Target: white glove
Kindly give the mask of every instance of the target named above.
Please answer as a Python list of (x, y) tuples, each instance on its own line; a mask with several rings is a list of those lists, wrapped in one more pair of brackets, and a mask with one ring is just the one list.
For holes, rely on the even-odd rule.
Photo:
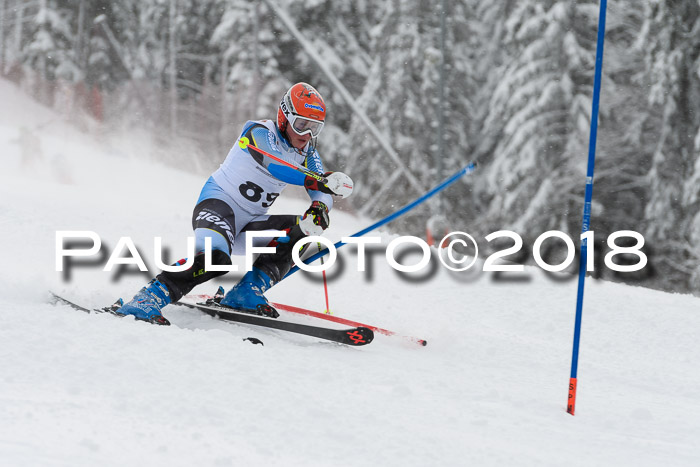
[(326, 172), (322, 177), (316, 174), (310, 175), (306, 175), (304, 183), (305, 188), (345, 198), (349, 196), (353, 190), (353, 181), (349, 176), (341, 172)]
[(351, 195), (354, 187), (354, 184), (351, 178), (347, 175), (341, 172), (329, 172), (326, 177), (326, 181), (324, 184), (333, 194), (342, 198), (346, 198)]

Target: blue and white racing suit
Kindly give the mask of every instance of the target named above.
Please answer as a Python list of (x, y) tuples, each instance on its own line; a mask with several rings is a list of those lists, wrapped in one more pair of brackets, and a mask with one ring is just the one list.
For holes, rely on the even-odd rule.
[[(245, 251), (245, 232), (253, 230), (288, 230), (298, 223), (298, 215), (267, 215), (268, 211), (276, 199), (289, 184), (304, 186), (305, 175), (246, 147), (250, 144), (292, 165), (322, 174), (323, 166), (318, 152), (308, 144), (301, 152), (293, 148), (281, 134), (272, 120), (247, 121), (238, 139), (229, 152), (225, 160), (207, 181), (202, 190), (193, 213), (192, 222), (196, 240), (195, 248), (197, 253), (204, 251), (204, 239), (208, 237), (212, 239), (212, 248), (230, 255), (242, 255)], [(330, 210), (334, 204), (331, 195), (317, 191), (306, 190), (311, 200), (323, 202)]]

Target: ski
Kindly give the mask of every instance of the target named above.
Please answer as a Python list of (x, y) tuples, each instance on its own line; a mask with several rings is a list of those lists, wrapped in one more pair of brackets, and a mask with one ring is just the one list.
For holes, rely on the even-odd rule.
[[(374, 332), (388, 336), (394, 336), (403, 339), (420, 346), (427, 346), (427, 340), (399, 334), (393, 331), (336, 316), (318, 312), (294, 306), (278, 303), (269, 303), (276, 309), (295, 314), (310, 316), (319, 319), (353, 327), (366, 327)], [(182, 298), (186, 299), (191, 301), (185, 302), (181, 301), (174, 304), (175, 305), (183, 306), (192, 308), (196, 307), (191, 303), (198, 300), (204, 300), (207, 305), (220, 302), (223, 298), (225, 294), (223, 287), (219, 286), (217, 291), (213, 296), (204, 294), (191, 295), (187, 295)]]
[(49, 291), (51, 298), (51, 303), (55, 305), (59, 303), (62, 304), (67, 305), (76, 310), (91, 314), (109, 313), (117, 316), (122, 317), (123, 315), (114, 312), (114, 307), (117, 307), (121, 305), (121, 299), (114, 304), (110, 307), (106, 307), (101, 309), (90, 309), (77, 304), (63, 297), (58, 295), (53, 292)]
[[(120, 297), (113, 305), (100, 308), (89, 309), (73, 302), (50, 291), (51, 298), (50, 303), (55, 305), (60, 303), (61, 304), (67, 305), (76, 310), (91, 314), (95, 314), (108, 313), (120, 318), (127, 316), (118, 312), (124, 303)], [(153, 320), (147, 320), (136, 317), (135, 320), (144, 321), (152, 324), (165, 325), (170, 325), (169, 321), (161, 316), (162, 322), (157, 322)]]
[[(225, 321), (234, 322), (285, 331), (314, 337), (353, 346), (359, 346), (366, 345), (372, 342), (374, 335), (373, 330), (361, 326), (345, 329), (337, 329), (301, 324), (269, 318), (238, 311), (234, 309), (213, 303), (208, 304), (200, 303), (196, 304), (176, 303), (189, 308), (193, 308)], [(64, 304), (76, 310), (90, 314), (109, 313), (121, 317), (125, 316), (114, 311), (123, 303), (120, 298), (113, 306), (97, 309), (86, 308), (49, 291), (53, 304)]]
[(372, 342), (374, 335), (372, 330), (363, 326), (343, 329), (336, 329), (302, 324), (270, 318), (238, 311), (232, 308), (212, 303), (198, 303), (194, 305), (182, 303), (182, 305), (193, 308), (225, 321), (235, 322), (285, 331), (309, 336), (340, 343), (351, 346), (359, 346), (366, 345)]

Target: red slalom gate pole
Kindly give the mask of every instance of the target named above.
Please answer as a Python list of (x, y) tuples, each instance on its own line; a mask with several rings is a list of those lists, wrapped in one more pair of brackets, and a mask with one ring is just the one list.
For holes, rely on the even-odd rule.
[[(328, 293), (327, 278), (326, 272), (325, 268), (322, 272), (323, 282), (324, 286), (325, 300), (326, 305), (325, 312), (327, 314), (331, 314), (329, 304), (329, 295)], [(319, 252), (322, 250), (320, 241), (317, 243)], [(321, 264), (324, 265), (324, 261), (322, 257), (321, 260)]]

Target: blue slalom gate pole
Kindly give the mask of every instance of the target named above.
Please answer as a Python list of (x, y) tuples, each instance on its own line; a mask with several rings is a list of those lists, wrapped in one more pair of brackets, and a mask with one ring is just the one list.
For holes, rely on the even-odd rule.
[[(599, 20), (597, 38), (596, 56), (590, 132), (587, 176), (586, 181), (582, 228), (582, 235), (589, 231), (590, 224), (595, 158), (599, 108), (599, 101), (602, 71), (606, 10), (607, 0), (601, 0), (600, 5)], [(587, 261), (587, 239), (582, 239), (581, 244), (577, 299), (571, 370), (567, 408), (567, 412), (574, 416), (577, 386), (577, 375), (582, 313), (583, 300)]]
[[(466, 174), (473, 172), (476, 166), (476, 162), (472, 162), (420, 197), (394, 213), (382, 219), (362, 230), (350, 236), (353, 237), (359, 237), (388, 223), (411, 210), (447, 187)], [(328, 253), (328, 248), (303, 261), (305, 264), (309, 264)], [(300, 269), (295, 265), (288, 273), (285, 277), (286, 278)], [(347, 243), (340, 241), (333, 245), (336, 249), (341, 247)]]

